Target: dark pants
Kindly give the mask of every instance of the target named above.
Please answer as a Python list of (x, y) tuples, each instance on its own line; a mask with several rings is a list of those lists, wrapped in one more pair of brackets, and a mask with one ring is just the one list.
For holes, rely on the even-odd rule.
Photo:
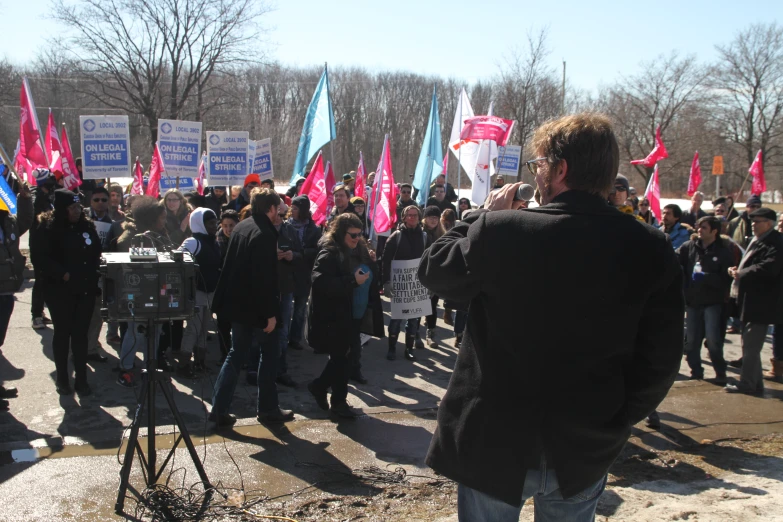
[(383, 264), (382, 260), (383, 254), (385, 250), (385, 245), (388, 239), (388, 236), (378, 236), (377, 239), (376, 252), (377, 264), (379, 269), (379, 273), (377, 275), (380, 281), (384, 281), (382, 270)]
[(432, 313), (426, 317), (426, 326), (428, 330), (436, 328), (437, 316), (437, 305), (440, 298), (436, 295), (431, 296)]
[(44, 276), (34, 265), (34, 281), (31, 304), (31, 312), (32, 318), (43, 317), (45, 302), (44, 294), (45, 288)]
[(289, 332), (289, 343), (299, 344), (302, 341), (308, 301), (309, 295), (296, 295), (294, 299), (293, 313), (292, 320)]
[(747, 323), (743, 324), (742, 339), (742, 346), (743, 364), (741, 369), (740, 380), (738, 387), (744, 391), (751, 393), (763, 391), (764, 387), (760, 354), (766, 337), (768, 326), (767, 324)]
[(468, 312), (462, 311), (457, 310), (455, 313), (454, 330), (455, 335), (460, 335), (464, 332), (467, 322)]
[(277, 411), (279, 405), (276, 385), (277, 367), (279, 356), (279, 348), (276, 330), (269, 334), (264, 333), (262, 329), (238, 323), (232, 323), (233, 344), (224, 362), (216, 382), (213, 398), (213, 407), (212, 411), (218, 415), (229, 414), (240, 371), (248, 356), (254, 336), (260, 341), (261, 349), (261, 356), (258, 366), (257, 384), (258, 388), (258, 397), (257, 410), (259, 414)]
[(352, 327), (351, 336), (350, 350), (348, 354), (349, 366), (349, 375), (357, 375), (361, 369), (361, 359), (362, 349), (360, 331), (362, 320), (360, 319), (354, 319)]
[(778, 361), (783, 361), (783, 324), (774, 325), (773, 341), (773, 358)]
[(95, 304), (95, 295), (72, 295), (57, 293), (48, 293), (45, 299), (48, 304), (54, 329), (52, 344), (58, 383), (69, 383), (68, 360), (69, 349), (72, 350), (76, 381), (80, 382), (86, 380), (86, 363), (89, 326)]
[(174, 351), (178, 351), (181, 349), (184, 332), (183, 320), (175, 320), (163, 325), (162, 333), (158, 350), (158, 358), (164, 357), (167, 349), (170, 348)]
[(329, 360), (321, 375), (313, 381), (313, 385), (318, 389), (327, 390), (331, 388), (332, 392), (331, 397), (331, 406), (339, 406), (347, 403), (348, 384), (349, 376), (349, 363), (347, 355), (330, 355)]
[(220, 350), (223, 358), (227, 355), (232, 345), (231, 334), (231, 321), (224, 318), (218, 314), (217, 319), (217, 323), (218, 329)]
[(15, 299), (13, 295), (0, 295), (0, 347), (3, 346), (11, 316), (14, 309)]

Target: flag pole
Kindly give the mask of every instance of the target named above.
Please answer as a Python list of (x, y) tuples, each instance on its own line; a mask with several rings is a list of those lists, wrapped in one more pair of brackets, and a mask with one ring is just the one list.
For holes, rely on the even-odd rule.
[[(373, 208), (372, 212), (377, 213), (377, 206), (380, 195), (380, 189), (383, 183), (385, 160), (388, 153), (387, 147), (389, 134), (386, 134), (384, 138), (384, 143), (381, 158), (380, 167), (380, 178), (378, 172), (376, 172), (375, 185), (375, 191)], [(375, 218), (372, 222), (371, 237), (371, 242), (373, 237), (377, 237), (375, 229), (376, 222)]]
[(461, 163), (461, 152), (462, 150), (461, 135), (463, 123), (462, 112), (462, 101), (463, 103), (462, 91), (464, 91), (464, 86), (460, 92), (459, 99), (459, 124), (460, 138), (458, 142), (459, 146), (458, 151), (458, 182), (457, 193), (458, 197), (457, 208), (459, 208), (459, 198), (460, 200), (459, 192), (461, 189), (461, 172), (462, 168)]
[[(46, 150), (43, 131), (37, 116), (37, 109), (33, 100), (27, 76), (23, 76), (23, 83), (26, 93), (28, 104), (32, 109), (32, 117), (39, 133), (39, 143), (42, 149), (42, 151), (47, 163), (47, 167), (51, 166), (50, 159)], [(46, 131), (48, 134), (48, 126)]]
[(337, 137), (331, 135), (331, 129), (334, 122), (332, 119), (333, 115), (333, 111), (329, 89), (328, 70), (328, 64), (326, 61), (324, 65), (325, 68), (327, 88), (327, 100), (329, 105), (330, 129), (330, 153), (333, 170), (337, 170), (335, 166), (334, 155), (334, 139)]

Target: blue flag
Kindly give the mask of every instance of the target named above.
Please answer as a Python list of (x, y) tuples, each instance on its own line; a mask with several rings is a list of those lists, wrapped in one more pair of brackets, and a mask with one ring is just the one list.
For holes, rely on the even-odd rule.
[(433, 90), (432, 100), (427, 129), (425, 135), (420, 155), (416, 166), (413, 184), (414, 188), (418, 191), (416, 203), (421, 206), (425, 205), (429, 195), (429, 188), (434, 178), (442, 172), (443, 162), (440, 121), (435, 87)]
[(15, 195), (6, 181), (5, 177), (7, 173), (7, 168), (0, 159), (0, 210), (5, 210), (13, 215), (17, 215), (17, 200)]
[(290, 185), (295, 185), (297, 177), (305, 177), (304, 172), (309, 161), (318, 151), (321, 147), (336, 137), (336, 132), (329, 91), (328, 72), (326, 66), (308, 108), (301, 135)]

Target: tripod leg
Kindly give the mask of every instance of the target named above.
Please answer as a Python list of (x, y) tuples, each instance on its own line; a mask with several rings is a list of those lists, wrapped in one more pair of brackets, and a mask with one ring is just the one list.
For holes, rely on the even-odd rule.
[[(176, 423), (181, 433), (195, 467), (201, 479), (206, 491), (212, 487), (206, 474), (197, 452), (193, 444), (186, 426), (176, 406), (168, 386), (164, 385), (160, 387), (168, 403), (170, 409), (175, 418)], [(176, 448), (172, 448), (173, 452)]]
[(147, 393), (146, 378), (145, 380), (136, 413), (131, 426), (131, 431), (128, 440), (123, 464), (120, 475), (121, 479), (118, 494), (117, 501), (115, 505), (115, 513), (120, 514), (123, 512), (126, 493), (128, 488), (133, 459), (137, 444), (138, 436)]

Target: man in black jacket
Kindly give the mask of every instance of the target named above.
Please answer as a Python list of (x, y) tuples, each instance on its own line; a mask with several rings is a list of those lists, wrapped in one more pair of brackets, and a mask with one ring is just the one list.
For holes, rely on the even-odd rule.
[(684, 243), (677, 252), (684, 274), (687, 319), (686, 323), (687, 345), (686, 352), (692, 379), (702, 379), (704, 375), (700, 354), (702, 341), (706, 337), (710, 358), (717, 377), (711, 382), (721, 385), (726, 385), (726, 362), (723, 356), (723, 346), (724, 342), (722, 314), (724, 306), (728, 299), (731, 279), (728, 275), (728, 268), (734, 266), (734, 255), (732, 249), (720, 235), (722, 223), (716, 216), (706, 216), (697, 221), (698, 238)]
[(258, 395), (258, 421), (277, 422), (293, 419), (293, 411), (279, 409), (276, 383), (279, 349), (276, 332), (277, 320), (280, 314), (280, 298), (278, 286), (277, 247), (278, 234), (273, 225), (281, 200), (277, 193), (271, 190), (256, 188), (250, 193), (251, 217), (240, 222), (234, 229), (230, 238), (227, 253), (214, 296), (213, 311), (232, 321), (232, 332), (233, 344), (225, 360), (216, 382), (210, 419), (219, 426), (228, 426), (236, 423), (236, 418), (229, 413), (240, 370), (247, 359), (254, 336), (259, 340), (261, 347), (261, 358), (257, 373)]
[(725, 391), (732, 393), (741, 393), (762, 395), (764, 388), (760, 355), (769, 325), (779, 321), (783, 309), (781, 295), (783, 291), (783, 237), (775, 228), (776, 214), (774, 210), (763, 207), (749, 213), (753, 237), (739, 265), (728, 269), (728, 273), (734, 280), (731, 290), (732, 297), (736, 297), (742, 326), (742, 363), (740, 380), (737, 385), (727, 385)]
[(489, 196), (485, 210), (477, 210), (434, 243), (423, 256), (418, 275), (425, 286), (444, 299), (470, 303), (468, 325), (449, 386), (438, 411), (438, 424), (426, 461), (438, 472), (459, 482), (459, 520), (516, 522), (525, 499), (535, 496), (536, 521), (591, 521), (609, 469), (630, 435), (632, 426), (646, 417), (664, 399), (677, 374), (681, 358), (684, 305), (681, 268), (665, 234), (606, 204), (618, 169), (620, 152), (609, 119), (601, 115), (587, 112), (547, 122), (534, 133), (531, 149), (535, 157), (526, 164), (535, 175), (542, 207), (511, 212), (522, 204), (513, 198), (521, 183), (509, 184)]
[(450, 209), (454, 211), (456, 216), (456, 207), (447, 200), (446, 188), (442, 185), (435, 185), (432, 195), (427, 201), (426, 207), (435, 206), (440, 209), (441, 213), (446, 209)]
[(704, 195), (701, 191), (696, 191), (691, 198), (691, 206), (688, 212), (684, 212), (679, 222), (687, 224), (694, 228), (695, 228), (698, 220), (708, 215), (701, 208), (704, 199)]

